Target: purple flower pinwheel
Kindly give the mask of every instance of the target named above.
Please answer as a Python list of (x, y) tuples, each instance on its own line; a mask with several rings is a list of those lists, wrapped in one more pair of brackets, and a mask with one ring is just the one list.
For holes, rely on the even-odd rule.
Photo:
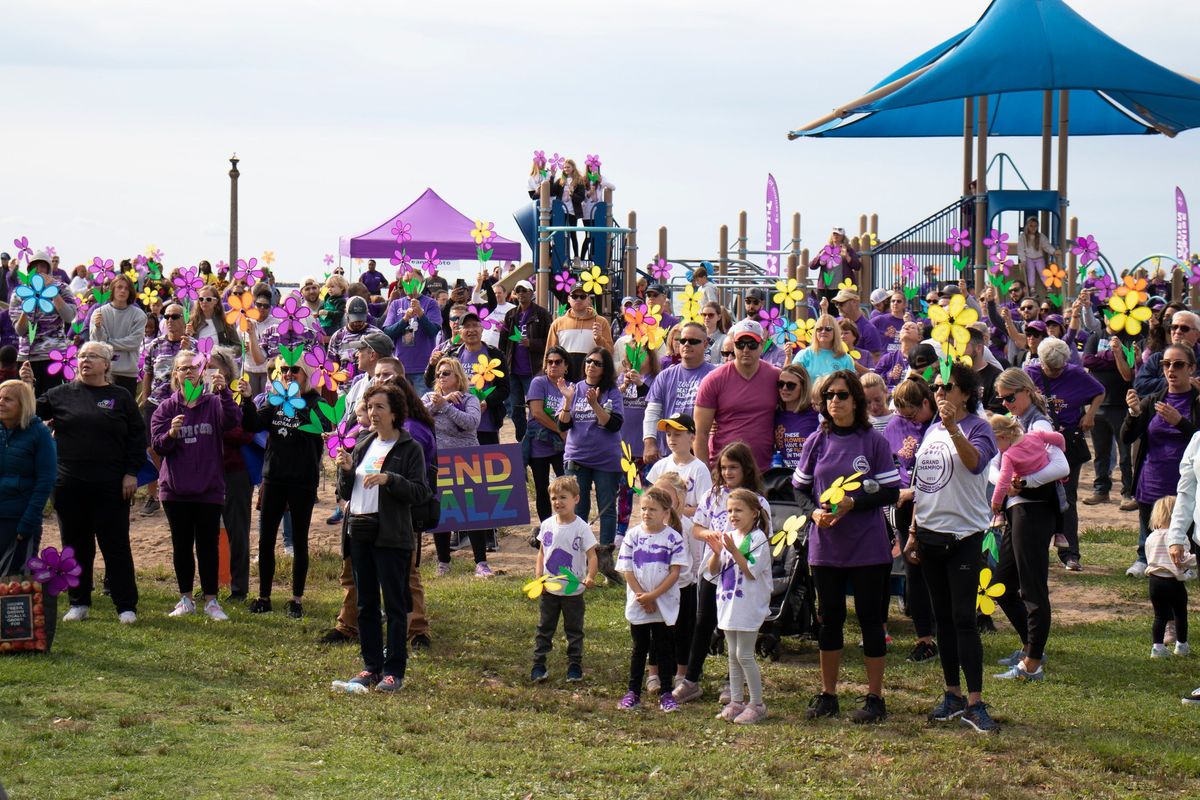
[(545, 168), (547, 161), (545, 154), (543, 150), (535, 150), (533, 153), (533, 162), (541, 169)]
[(842, 258), (840, 247), (832, 244), (827, 244), (822, 249), (819, 256), (821, 265), (830, 268), (840, 264)]
[(303, 333), (304, 327), (301, 320), (311, 316), (312, 312), (308, 306), (304, 305), (294, 296), (289, 296), (278, 306), (274, 307), (271, 311), (272, 316), (280, 320), (278, 327), (280, 333), (285, 335), (289, 333), (299, 336)]
[(588, 154), (585, 160), (585, 167), (590, 171), (599, 172), (601, 164), (599, 156), (597, 155)]
[(547, 162), (549, 167), (553, 170), (559, 171), (563, 168), (566, 159), (558, 153), (556, 151)]
[(565, 270), (555, 275), (555, 287), (557, 292), (566, 294), (570, 292), (577, 282), (575, 278), (571, 275), (569, 271)]
[(479, 317), (484, 330), (499, 329), (502, 325), (502, 321), (491, 316), (490, 310), (485, 307), (477, 307), (473, 305), (468, 305), (468, 311), (475, 314)]
[(33, 251), (29, 244), (27, 237), (23, 236), (13, 240), (14, 245), (18, 252), (17, 256), (17, 260), (27, 262), (33, 256)]
[(1189, 285), (1195, 285), (1200, 284), (1200, 267), (1194, 264), (1190, 264), (1185, 271), (1187, 281)]
[(192, 266), (180, 270), (172, 280), (175, 291), (176, 300), (196, 302), (198, 296), (198, 290), (204, 286), (204, 280), (198, 276), (196, 267)]
[(52, 258), (57, 255), (56, 248), (52, 246), (48, 246), (44, 249), (47, 255)]
[(235, 280), (239, 279), (243, 280), (248, 288), (252, 287), (256, 282), (262, 280), (264, 276), (264, 271), (257, 266), (258, 262), (257, 258), (253, 258), (247, 259), (238, 259), (236, 268), (232, 276)]
[(215, 268), (218, 274), (224, 271), (227, 271), (229, 265), (224, 260), (220, 260), (215, 266)]
[(164, 255), (163, 250), (156, 248), (150, 255), (151, 260), (155, 261), (157, 263), (162, 264)]
[(1079, 257), (1081, 266), (1085, 266), (1098, 258), (1099, 252), (1099, 246), (1095, 239), (1091, 234), (1086, 237), (1078, 237), (1071, 247), (1071, 253)]
[(390, 263), (394, 266), (399, 267), (398, 272), (411, 270), (412, 261), (405, 250), (394, 250), (394, 256), (390, 258)]
[(779, 308), (773, 307), (774, 308), (760, 310), (758, 315), (765, 332), (768, 337), (773, 336), (776, 331), (778, 331), (786, 320), (781, 314)]
[(70, 588), (79, 586), (82, 568), (75, 560), (73, 547), (67, 546), (60, 553), (55, 547), (48, 547), (42, 550), (40, 554), (29, 559), (25, 566), (32, 574), (33, 579), (43, 585), (44, 591), (55, 597)]
[(651, 264), (650, 271), (651, 276), (656, 281), (660, 283), (665, 283), (669, 280), (671, 271), (671, 265), (664, 258), (660, 257)]
[(994, 251), (1003, 247), (1007, 249), (1008, 234), (1002, 233), (995, 229), (992, 229), (989, 234), (984, 240), (985, 246)]
[(213, 351), (214, 341), (212, 338), (203, 338), (196, 341), (196, 349), (193, 358), (193, 365), (197, 367), (199, 371), (203, 372), (207, 367)]
[(1115, 291), (1117, 286), (1116, 281), (1106, 273), (1097, 277), (1093, 286), (1095, 299), (1103, 303), (1107, 303)]
[(326, 442), (327, 451), (330, 459), (336, 459), (340, 449), (353, 450), (357, 443), (357, 436), (361, 429), (357, 423), (353, 423), (343, 420), (330, 434)]
[(334, 262), (334, 256), (331, 254), (326, 254), (324, 257), (324, 262), (326, 266), (331, 266)]
[(61, 372), (63, 377), (67, 381), (74, 380), (78, 367), (78, 361), (77, 357), (78, 347), (70, 344), (65, 351), (51, 350), (48, 354), (51, 363), (47, 367), (47, 373), (52, 374), (57, 374)]
[(438, 267), (441, 265), (441, 260), (437, 254), (437, 248), (434, 248), (431, 252), (427, 251), (424, 254), (424, 262), (423, 269), (427, 276), (436, 276)]
[(916, 278), (918, 271), (918, 267), (914, 258), (907, 256), (901, 260), (901, 279), (906, 282)]
[(104, 259), (101, 257), (95, 257), (92, 263), (88, 268), (88, 272), (92, 275), (93, 281), (95, 285), (99, 286), (116, 276), (113, 259)]
[(961, 229), (951, 228), (949, 236), (946, 241), (954, 253), (958, 253), (963, 249), (968, 249), (971, 245), (971, 241), (969, 237), (969, 230), (966, 228)]
[(134, 259), (134, 265), (137, 267), (146, 267), (148, 261), (147, 257), (139, 253)]
[(991, 274), (996, 275), (1003, 273), (1007, 277), (1010, 273), (1010, 268), (1014, 265), (1012, 261), (1006, 257), (1000, 258), (998, 253), (994, 255), (988, 268)]
[(403, 222), (401, 219), (397, 218), (394, 222), (390, 232), (394, 236), (397, 243), (402, 244), (412, 240), (411, 229), (411, 224)]

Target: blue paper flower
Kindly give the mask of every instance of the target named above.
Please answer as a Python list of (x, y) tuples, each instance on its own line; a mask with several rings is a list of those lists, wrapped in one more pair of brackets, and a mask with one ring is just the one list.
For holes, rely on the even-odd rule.
[(28, 284), (19, 285), (15, 291), (18, 298), (20, 298), (22, 311), (27, 314), (37, 309), (44, 313), (50, 313), (54, 309), (53, 300), (59, 293), (59, 287), (53, 284), (47, 285), (45, 277), (38, 273), (31, 276)]
[(280, 407), (287, 417), (292, 418), (296, 416), (296, 412), (306, 406), (306, 401), (300, 395), (300, 385), (294, 382), (284, 385), (279, 379), (271, 382), (271, 390), (268, 397), (270, 404)]

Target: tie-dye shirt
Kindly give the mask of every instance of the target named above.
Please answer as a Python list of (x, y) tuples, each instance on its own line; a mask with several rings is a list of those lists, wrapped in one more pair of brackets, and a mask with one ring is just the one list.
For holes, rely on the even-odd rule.
[[(646, 592), (654, 591), (667, 577), (672, 566), (678, 565), (682, 570), (687, 567), (689, 560), (682, 535), (668, 525), (656, 533), (647, 532), (640, 525), (629, 528), (623, 540), (616, 566), (618, 572), (632, 572), (638, 582)], [(638, 603), (633, 588), (627, 584), (626, 619), (632, 624), (642, 624), (662, 622), (670, 626), (674, 625), (679, 614), (680, 596), (679, 585), (677, 581), (656, 600), (657, 610), (649, 613)]]

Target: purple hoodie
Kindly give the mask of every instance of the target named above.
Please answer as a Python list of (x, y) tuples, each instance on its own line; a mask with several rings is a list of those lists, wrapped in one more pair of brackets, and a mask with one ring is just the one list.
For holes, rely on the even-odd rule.
[[(225, 492), (223, 433), (239, 426), (242, 420), (241, 409), (235, 404), (231, 392), (227, 389), (218, 394), (203, 394), (194, 407), (187, 407), (181, 392), (175, 392), (158, 406), (153, 415), (150, 428), (150, 441), (155, 452), (162, 456), (159, 478), (161, 499), (165, 501), (175, 500), (223, 505)], [(172, 418), (183, 414), (184, 421), (179, 438), (169, 436)]]

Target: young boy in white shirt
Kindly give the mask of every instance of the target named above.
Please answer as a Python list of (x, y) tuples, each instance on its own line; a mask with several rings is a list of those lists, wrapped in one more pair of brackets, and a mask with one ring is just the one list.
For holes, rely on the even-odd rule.
[(664, 431), (671, 457), (657, 460), (648, 473), (649, 482), (653, 483), (666, 472), (673, 472), (680, 475), (687, 487), (684, 516), (694, 516), (700, 498), (712, 488), (712, 475), (707, 465), (692, 454), (692, 447), (695, 436), (695, 424), (693, 418), (687, 414), (677, 413), (657, 423), (657, 430)]

